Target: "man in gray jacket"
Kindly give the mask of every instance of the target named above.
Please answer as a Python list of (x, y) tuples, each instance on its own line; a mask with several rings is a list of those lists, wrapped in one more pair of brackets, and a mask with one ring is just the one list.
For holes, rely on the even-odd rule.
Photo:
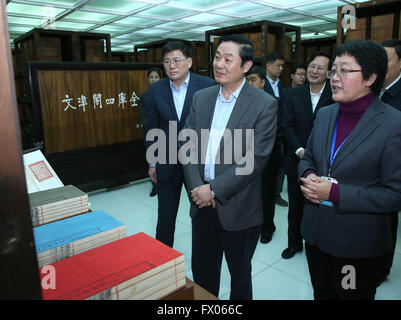
[(248, 39), (240, 35), (231, 35), (221, 37), (213, 63), (215, 78), (219, 85), (198, 91), (194, 96), (189, 116), (185, 127), (194, 131), (199, 140), (191, 139), (185, 146), (198, 159), (184, 166), (185, 181), (190, 192), (192, 225), (192, 270), (195, 282), (218, 297), (222, 257), (224, 251), (231, 276), (231, 299), (252, 299), (251, 261), (258, 241), (263, 215), (261, 196), (261, 180), (260, 175), (267, 161), (274, 144), (277, 118), (277, 101), (268, 94), (249, 85), (245, 79), (245, 75), (253, 65), (254, 48)]

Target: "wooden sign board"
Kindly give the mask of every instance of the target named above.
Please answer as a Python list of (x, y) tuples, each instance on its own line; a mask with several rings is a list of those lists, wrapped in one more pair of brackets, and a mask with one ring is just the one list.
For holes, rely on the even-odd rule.
[(142, 93), (148, 89), (146, 70), (47, 70), (38, 72), (38, 78), (39, 92), (42, 109), (42, 118), (44, 138), (46, 153), (62, 152), (92, 147), (108, 145), (142, 139), (142, 129), (139, 108), (139, 100)]
[(162, 70), (162, 64), (140, 63), (83, 63), (65, 62), (61, 63), (47, 62), (28, 62), (32, 101), (32, 114), (34, 126), (31, 143), (36, 147), (40, 147), (46, 158), (63, 183), (74, 185), (86, 192), (102, 188), (113, 187), (147, 177), (147, 165), (142, 135), (143, 128), (140, 119), (140, 97), (148, 88), (147, 73), (150, 68), (156, 67)]

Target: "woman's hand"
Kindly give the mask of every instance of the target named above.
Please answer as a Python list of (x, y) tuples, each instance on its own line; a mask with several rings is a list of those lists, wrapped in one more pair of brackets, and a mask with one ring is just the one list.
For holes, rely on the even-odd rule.
[(309, 174), (306, 178), (302, 178), (300, 179), (303, 184), (300, 188), (305, 198), (309, 200), (314, 203), (319, 204), (323, 200), (329, 200), (330, 191), (331, 189), (332, 183), (313, 174)]

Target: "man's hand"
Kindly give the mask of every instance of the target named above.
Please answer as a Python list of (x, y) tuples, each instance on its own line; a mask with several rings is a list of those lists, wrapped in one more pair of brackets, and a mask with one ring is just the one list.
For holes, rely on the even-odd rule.
[(198, 208), (202, 208), (204, 207), (211, 206), (214, 208), (216, 207), (216, 203), (214, 197), (214, 196), (211, 191), (210, 184), (206, 184), (201, 186), (197, 187), (191, 191), (191, 195), (192, 201), (196, 204)]
[(151, 178), (152, 182), (157, 183), (156, 172), (156, 167), (152, 166), (149, 166), (148, 173), (149, 177)]
[(297, 155), (298, 155), (299, 159), (302, 159), (304, 155), (304, 151), (306, 150), (303, 149), (299, 151)]

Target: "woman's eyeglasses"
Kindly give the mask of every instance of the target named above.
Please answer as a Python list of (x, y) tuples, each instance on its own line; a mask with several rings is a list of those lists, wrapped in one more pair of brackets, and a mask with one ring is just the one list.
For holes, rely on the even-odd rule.
[(331, 79), (332, 78), (336, 75), (337, 75), (341, 78), (345, 78), (350, 73), (358, 72), (362, 72), (362, 70), (350, 70), (342, 69), (340, 70), (331, 70), (327, 71), (327, 78)]

